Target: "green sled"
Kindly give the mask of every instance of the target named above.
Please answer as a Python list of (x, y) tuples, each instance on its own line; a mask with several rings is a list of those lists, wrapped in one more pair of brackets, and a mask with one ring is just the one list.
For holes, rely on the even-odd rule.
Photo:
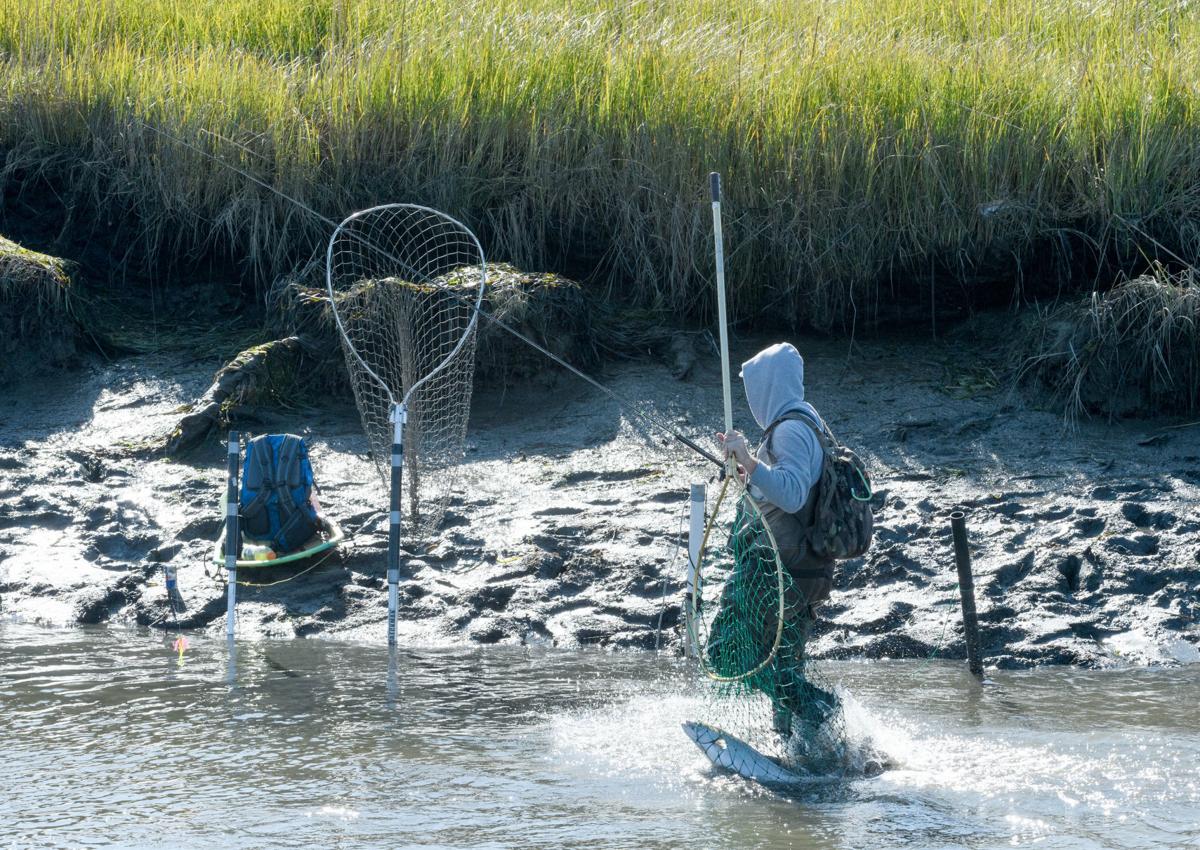
[[(305, 548), (279, 556), (271, 560), (236, 560), (237, 569), (257, 569), (273, 567), (305, 560), (335, 548), (344, 540), (345, 534), (336, 522), (326, 516), (318, 516), (318, 523), (320, 527), (318, 533), (310, 540)], [(225, 565), (225, 531), (223, 527), (221, 533), (214, 544), (211, 559), (214, 564)], [(225, 516), (226, 498), (221, 498), (221, 516)]]

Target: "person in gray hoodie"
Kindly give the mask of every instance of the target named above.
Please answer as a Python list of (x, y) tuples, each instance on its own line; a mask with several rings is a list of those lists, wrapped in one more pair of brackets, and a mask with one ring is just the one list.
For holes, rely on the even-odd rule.
[[(805, 397), (803, 358), (793, 345), (781, 342), (764, 349), (742, 365), (741, 375), (750, 409), (765, 437), (755, 452), (751, 451), (743, 434), (736, 432), (716, 435), (727, 455), (735, 458), (748, 489), (770, 527), (788, 578), (784, 610), (784, 635), (770, 668), (770, 695), (776, 706), (776, 730), (789, 735), (793, 715), (818, 723), (831, 707), (832, 695), (808, 684), (803, 675), (804, 647), (816, 615), (817, 606), (829, 596), (832, 586), (834, 560), (818, 556), (809, 549), (808, 538), (825, 452), (814, 429), (829, 433), (820, 415)], [(759, 632), (766, 653), (773, 644), (777, 628), (776, 605), (764, 605), (762, 609), (763, 624)]]

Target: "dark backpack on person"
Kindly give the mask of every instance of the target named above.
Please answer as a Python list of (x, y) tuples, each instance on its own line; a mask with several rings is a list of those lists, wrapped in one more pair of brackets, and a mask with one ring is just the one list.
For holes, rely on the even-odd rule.
[(823, 460), (807, 535), (810, 548), (817, 556), (839, 560), (854, 558), (866, 554), (873, 537), (873, 514), (870, 502), (873, 494), (867, 469), (856, 453), (836, 440), (823, 424), (802, 411), (790, 411), (779, 418), (766, 429), (768, 438), (780, 422), (787, 420), (802, 421), (812, 429), (823, 449)]
[(289, 434), (279, 435), (264, 435), (251, 439), (247, 444), (244, 457), (239, 505), (243, 533), (250, 539), (270, 542), (274, 550), (281, 554), (299, 549), (317, 533), (319, 527), (317, 515), (311, 501), (314, 479), (307, 446), (303, 438)]

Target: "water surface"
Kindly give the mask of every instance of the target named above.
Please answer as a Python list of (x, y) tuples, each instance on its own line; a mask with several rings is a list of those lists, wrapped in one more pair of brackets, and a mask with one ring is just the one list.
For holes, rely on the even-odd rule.
[(398, 651), (392, 687), (386, 648), (312, 640), (238, 643), (232, 677), (224, 641), (194, 635), (181, 663), (162, 634), (103, 628), (57, 630), (5, 623), (0, 628), (0, 844), (7, 847), (541, 847), (633, 848), (646, 847), (976, 848), (1023, 846), (1074, 848), (1200, 847), (1200, 667), (1102, 672), (1059, 669), (997, 674), (993, 687), (981, 688), (953, 663), (844, 663), (827, 667), (849, 696), (852, 727), (869, 735), (901, 765), (878, 778), (829, 783), (790, 798), (715, 772), (678, 728), (702, 710), (688, 664), (652, 654), (508, 649)]

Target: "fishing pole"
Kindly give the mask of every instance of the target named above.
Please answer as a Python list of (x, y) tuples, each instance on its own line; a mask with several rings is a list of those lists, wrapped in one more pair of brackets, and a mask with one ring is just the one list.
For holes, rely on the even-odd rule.
[[(672, 427), (669, 423), (620, 395), (482, 307), (471, 302), (449, 287), (443, 287), (445, 291), (461, 303), (467, 305), (481, 316), (539, 352), (604, 394), (646, 424), (658, 429), (720, 468), (724, 469), (724, 461)], [(296, 198), (215, 154), (209, 152), (167, 131), (149, 124), (133, 115), (132, 120), (144, 128), (219, 164), (292, 204), (334, 229), (338, 228), (339, 224)], [(399, 259), (357, 234), (348, 234), (353, 236), (388, 259), (400, 265), (404, 265)], [(240, 148), (247, 150), (244, 146), (234, 142)]]

